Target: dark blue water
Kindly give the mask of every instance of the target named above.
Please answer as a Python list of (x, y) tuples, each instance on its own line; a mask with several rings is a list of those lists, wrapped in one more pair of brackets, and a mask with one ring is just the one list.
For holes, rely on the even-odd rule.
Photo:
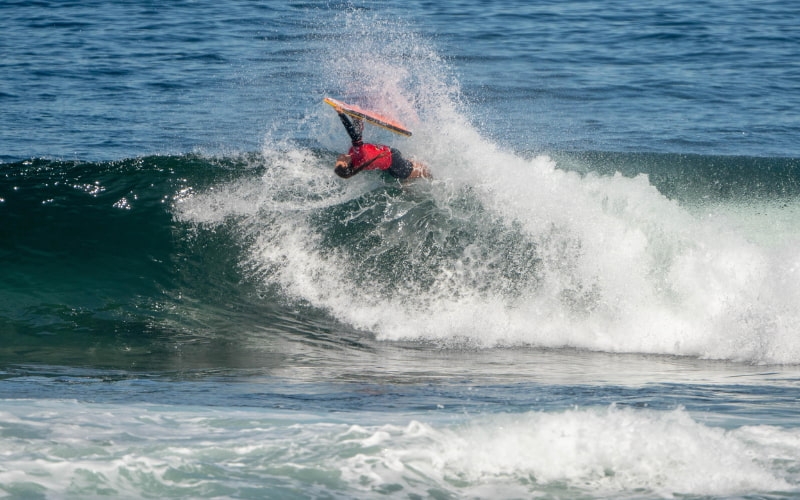
[[(12, 498), (530, 498), (795, 498), (799, 492), (800, 268), (800, 89), (800, 6), (790, 2), (405, 2), (129, 2), (3, 2), (0, 6), (0, 400), (0, 491)], [(364, 103), (407, 124), (415, 134), (408, 139), (368, 126), (366, 139), (391, 145), (431, 166), (435, 179), (403, 183), (373, 172), (345, 181), (332, 174), (334, 157), (348, 146), (345, 132), (322, 98), (327, 95)]]
[[(636, 2), (520, 2), (495, 7), (478, 2), (408, 2), (371, 7), (332, 3), (235, 2), (216, 5), (202, 2), (3, 2), (2, 54), (3, 157), (6, 161), (34, 156), (108, 160), (155, 153), (250, 151), (257, 148), (268, 130), (293, 139), (315, 139), (302, 124), (305, 115), (317, 106), (321, 94), (332, 87), (323, 70), (340, 55), (330, 41), (348, 34), (368, 41), (351, 49), (367, 63), (382, 56), (371, 40), (414, 33), (432, 46), (449, 74), (457, 78), (472, 118), (483, 132), (514, 148), (541, 151), (575, 149), (798, 157), (797, 85), (800, 80), (798, 6), (779, 0), (760, 2)], [(338, 15), (344, 11), (363, 12), (371, 21), (350, 29)]]

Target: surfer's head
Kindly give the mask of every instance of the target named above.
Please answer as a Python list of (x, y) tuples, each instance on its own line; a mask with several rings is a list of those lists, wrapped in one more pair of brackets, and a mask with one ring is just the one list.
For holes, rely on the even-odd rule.
[(352, 157), (346, 154), (342, 154), (337, 157), (337, 159), (335, 164), (335, 168), (350, 168), (352, 165)]
[(352, 168), (352, 157), (346, 154), (342, 154), (337, 157), (335, 165), (334, 172), (339, 176), (343, 178), (348, 178), (355, 174)]

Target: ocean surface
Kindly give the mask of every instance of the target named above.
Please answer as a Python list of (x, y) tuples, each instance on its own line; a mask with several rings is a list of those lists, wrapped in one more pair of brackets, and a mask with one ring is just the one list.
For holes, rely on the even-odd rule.
[[(785, 0), (386, 1), (373, 2), (3, 0), (0, 14), (0, 498), (314, 498), (782, 499), (800, 498), (800, 3)], [(352, 101), (395, 117), (415, 132), (410, 139), (368, 126), (366, 140), (389, 144), (429, 165), (435, 179), (401, 183), (374, 171), (339, 180), (331, 166), (349, 139), (323, 96)]]

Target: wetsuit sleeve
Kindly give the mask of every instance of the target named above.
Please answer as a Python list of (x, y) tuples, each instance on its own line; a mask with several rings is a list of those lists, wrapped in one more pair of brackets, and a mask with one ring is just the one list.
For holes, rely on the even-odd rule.
[(339, 113), (339, 116), (354, 146), (360, 146), (362, 143), (362, 138), (363, 122), (358, 121), (354, 124), (345, 113)]

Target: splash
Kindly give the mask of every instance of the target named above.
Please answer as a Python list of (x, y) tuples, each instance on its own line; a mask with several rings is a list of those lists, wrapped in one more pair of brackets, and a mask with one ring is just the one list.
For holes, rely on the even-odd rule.
[(259, 183), (233, 183), (187, 200), (176, 210), (184, 219), (213, 224), (234, 220), (250, 250), (242, 265), (251, 278), (281, 289), (286, 296), (326, 310), (337, 319), (389, 341), (414, 339), (443, 345), (572, 347), (610, 352), (641, 352), (772, 363), (800, 363), (799, 316), (795, 306), (800, 300), (800, 258), (792, 249), (800, 234), (769, 244), (754, 241), (720, 218), (710, 218), (661, 194), (645, 176), (602, 175), (562, 170), (549, 156), (528, 158), (485, 138), (473, 123), (451, 70), (432, 44), (407, 26), (361, 11), (349, 11), (331, 24), (342, 26), (320, 57), (324, 92), (360, 102), (409, 124), (416, 134), (408, 140), (369, 128), (366, 141), (386, 141), (431, 165), (435, 180), (401, 184), (368, 173), (343, 183), (329, 171), (336, 152), (347, 148), (346, 137), (333, 113), (320, 104), (309, 115), (307, 127), (315, 131), (322, 148), (314, 149), (266, 139), (263, 153), (267, 166)]

